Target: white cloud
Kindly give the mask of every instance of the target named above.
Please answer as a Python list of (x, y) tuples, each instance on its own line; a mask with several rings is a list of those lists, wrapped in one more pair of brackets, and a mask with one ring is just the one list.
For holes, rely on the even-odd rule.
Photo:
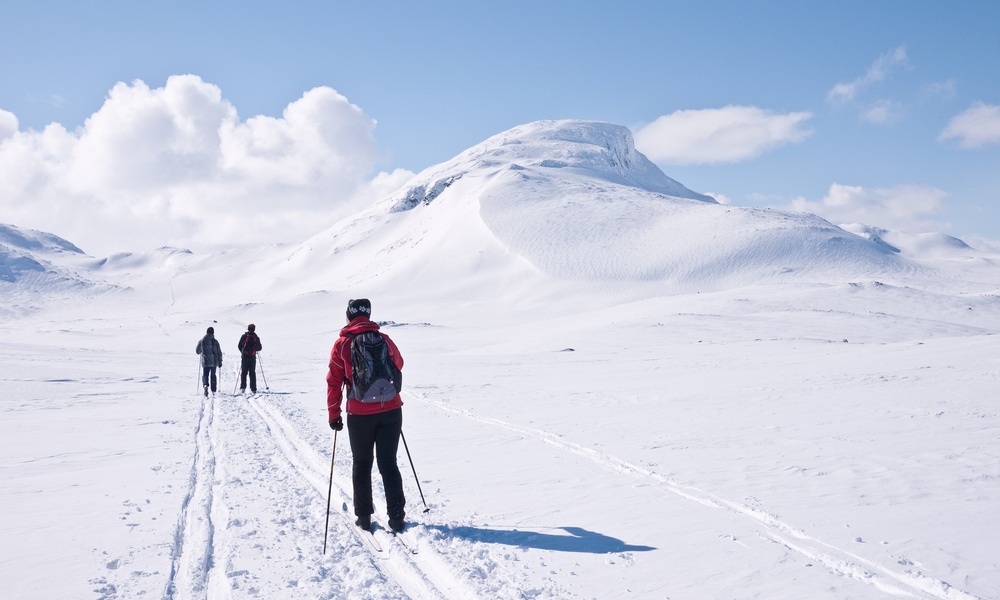
[(807, 112), (781, 114), (751, 106), (728, 106), (720, 109), (680, 110), (658, 118), (635, 132), (636, 147), (654, 162), (669, 164), (705, 164), (746, 161), (785, 145), (804, 141), (812, 132), (803, 126), (812, 115)]
[(977, 102), (961, 113), (952, 118), (939, 136), (940, 141), (952, 139), (957, 139), (961, 148), (978, 148), (991, 143), (1000, 143), (1000, 106)]
[(11, 137), (19, 130), (19, 122), (17, 118), (13, 113), (0, 109), (0, 141)]
[(874, 83), (884, 80), (892, 69), (900, 65), (904, 66), (908, 64), (907, 54), (905, 45), (896, 48), (890, 52), (882, 55), (871, 65), (865, 74), (848, 83), (838, 83), (829, 91), (827, 96), (828, 100), (835, 102), (848, 102), (853, 101), (862, 89)]
[(940, 213), (947, 193), (937, 188), (912, 185), (901, 185), (892, 187), (868, 189), (862, 187), (832, 184), (826, 197), (818, 201), (812, 201), (802, 198), (794, 199), (790, 206), (791, 210), (816, 214), (835, 224), (861, 223), (888, 229), (917, 233), (929, 231), (942, 231), (951, 227), (947, 223), (934, 220), (933, 215)]
[(880, 100), (869, 105), (862, 110), (859, 117), (864, 121), (876, 124), (884, 124), (898, 121), (902, 118), (903, 110), (899, 104), (889, 100)]
[(955, 98), (957, 94), (957, 85), (955, 79), (950, 79), (945, 81), (928, 83), (923, 86), (921, 90), (921, 96), (924, 98), (939, 98), (947, 100)]
[(171, 76), (162, 88), (151, 89), (141, 81), (114, 86), (102, 107), (74, 133), (55, 123), (38, 132), (18, 132), (16, 117), (0, 110), (0, 221), (57, 233), (95, 255), (167, 245), (204, 249), (234, 245), (298, 241), (378, 198), (388, 184), (413, 176), (404, 170), (372, 177), (380, 157), (373, 135), (375, 121), (330, 87), (315, 88), (287, 106), (281, 117), (256, 116), (243, 121), (218, 88), (193, 75)]

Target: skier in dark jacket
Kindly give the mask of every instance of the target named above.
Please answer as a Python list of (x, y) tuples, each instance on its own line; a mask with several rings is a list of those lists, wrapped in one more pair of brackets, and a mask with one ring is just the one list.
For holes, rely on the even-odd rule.
[(262, 350), (262, 345), (259, 336), (255, 335), (255, 324), (248, 324), (248, 330), (241, 337), (238, 343), (238, 348), (241, 353), (242, 361), (241, 365), (240, 386), (241, 393), (245, 392), (247, 385), (247, 377), (249, 373), (249, 378), (251, 393), (256, 393), (257, 389), (256, 378), (256, 353)]
[[(378, 468), (382, 477), (387, 506), (388, 524), (393, 531), (402, 531), (405, 526), (405, 500), (400, 472), (396, 460), (402, 425), (402, 401), (399, 395), (384, 402), (366, 403), (354, 398), (352, 375), (353, 371), (351, 345), (352, 337), (365, 332), (377, 332), (380, 325), (370, 320), (371, 304), (367, 299), (349, 300), (347, 311), (348, 325), (343, 328), (331, 351), (327, 378), (328, 388), (327, 401), (330, 427), (336, 431), (342, 430), (344, 424), (341, 412), (343, 396), (342, 388), (346, 386), (348, 393), (346, 408), (349, 438), (353, 456), (353, 473), (354, 511), (357, 518), (356, 524), (363, 529), (369, 530), (374, 509), (372, 495), (372, 468), (376, 451)], [(383, 334), (390, 358), (398, 370), (403, 367), (403, 360), (397, 347), (389, 337)]]
[(203, 374), (204, 396), (208, 396), (209, 386), (214, 395), (217, 388), (217, 380), (216, 369), (222, 365), (222, 353), (220, 345), (214, 336), (214, 328), (210, 326), (207, 329), (206, 335), (199, 341), (196, 347), (196, 353), (201, 355), (201, 363), (203, 370)]

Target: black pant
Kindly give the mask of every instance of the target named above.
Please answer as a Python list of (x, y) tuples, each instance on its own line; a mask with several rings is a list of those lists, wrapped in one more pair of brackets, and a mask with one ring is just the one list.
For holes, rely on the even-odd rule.
[(206, 387), (211, 386), (211, 390), (213, 393), (216, 392), (217, 385), (216, 366), (210, 367), (203, 367), (203, 385)]
[(371, 515), (374, 511), (372, 496), (372, 477), (373, 455), (377, 450), (377, 465), (382, 478), (386, 499), (388, 517), (393, 520), (402, 520), (405, 515), (405, 500), (402, 484), (402, 479), (396, 460), (402, 425), (402, 409), (398, 408), (387, 412), (370, 415), (349, 414), (347, 418), (348, 429), (353, 458), (354, 511), (357, 516)]
[(243, 354), (242, 357), (240, 384), (240, 389), (245, 390), (247, 386), (247, 375), (249, 374), (250, 385), (251, 391), (255, 393), (257, 388), (256, 381), (256, 356)]

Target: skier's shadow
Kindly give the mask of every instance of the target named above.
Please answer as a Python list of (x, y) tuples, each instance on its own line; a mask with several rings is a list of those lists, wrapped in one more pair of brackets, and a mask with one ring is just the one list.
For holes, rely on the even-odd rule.
[(601, 554), (620, 552), (643, 552), (657, 549), (650, 546), (628, 544), (618, 539), (577, 527), (567, 527), (551, 528), (565, 532), (566, 534), (543, 533), (536, 531), (510, 529), (512, 530), (484, 528), (468, 526), (425, 525), (426, 529), (436, 530), (446, 537), (454, 537), (476, 542), (482, 542), (553, 551)]

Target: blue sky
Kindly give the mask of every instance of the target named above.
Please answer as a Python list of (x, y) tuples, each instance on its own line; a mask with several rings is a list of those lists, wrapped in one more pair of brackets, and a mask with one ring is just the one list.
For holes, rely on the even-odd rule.
[[(636, 133), (637, 145), (671, 177), (732, 204), (811, 210), (831, 220), (1000, 240), (1000, 18), (1000, 2), (860, 2), (419, 2), (56, 2), (41, 0), (30, 3), (5, 2), (0, 68), (0, 221), (53, 231), (94, 253), (111, 248), (106, 235), (96, 236), (87, 215), (101, 215), (106, 228), (133, 227), (115, 237), (129, 247), (152, 241), (195, 247), (238, 240), (247, 222), (227, 217), (244, 205), (253, 208), (268, 241), (309, 234), (309, 228), (363, 204), (407, 177), (510, 127), (541, 119), (593, 119), (626, 125)], [(242, 165), (259, 178), (251, 187), (299, 197), (276, 227), (266, 201), (233, 192), (234, 172), (206, 174), (185, 162), (198, 135), (188, 132), (183, 157), (172, 153), (171, 170), (143, 174), (164, 162), (152, 116), (139, 128), (126, 123), (155, 100), (182, 133), (188, 123), (234, 122), (251, 126), (235, 136), (257, 146), (265, 129), (295, 140), (295, 154), (316, 159), (317, 146), (332, 154), (321, 165), (342, 164), (341, 172), (264, 181), (262, 172), (286, 173), (289, 165)], [(312, 139), (294, 124), (316, 116), (345, 142)], [(208, 208), (196, 206), (209, 181), (221, 191)], [(288, 120), (284, 113), (298, 101), (303, 116)], [(315, 197), (326, 188), (351, 201)], [(197, 191), (179, 190), (177, 182), (197, 180)], [(177, 131), (160, 140), (177, 150)], [(122, 182), (125, 170), (143, 180)], [(165, 218), (181, 225), (164, 229)]]

